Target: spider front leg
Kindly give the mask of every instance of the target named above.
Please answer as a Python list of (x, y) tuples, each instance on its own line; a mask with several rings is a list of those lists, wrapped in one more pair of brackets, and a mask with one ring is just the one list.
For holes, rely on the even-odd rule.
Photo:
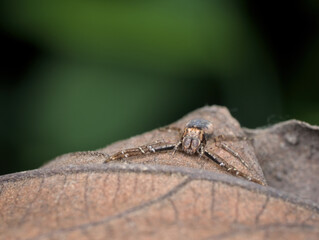
[(172, 150), (177, 146), (174, 144), (163, 142), (158, 142), (160, 143), (148, 144), (150, 145), (145, 145), (135, 148), (126, 149), (118, 152), (112, 155), (108, 158), (106, 159), (104, 163), (107, 163), (111, 161), (120, 160), (125, 158), (134, 157), (140, 156), (148, 154), (152, 154), (160, 152), (164, 152), (167, 151)]
[(265, 185), (263, 182), (246, 174), (242, 172), (241, 172), (231, 165), (225, 162), (222, 158), (215, 154), (211, 153), (206, 150), (204, 150), (204, 155), (209, 159), (213, 161), (228, 172), (235, 176), (239, 176), (253, 182), (257, 183), (261, 185)]
[(200, 158), (205, 154), (205, 150), (203, 145), (201, 145), (198, 150), (198, 153)]

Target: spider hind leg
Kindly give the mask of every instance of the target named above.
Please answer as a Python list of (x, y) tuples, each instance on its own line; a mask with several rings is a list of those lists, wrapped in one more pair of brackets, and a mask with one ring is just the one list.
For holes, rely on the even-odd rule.
[(250, 168), (246, 162), (244, 160), (239, 154), (239, 153), (230, 148), (229, 146), (224, 143), (221, 143), (221, 148), (223, 149), (238, 159), (243, 165), (249, 169), (250, 169)]

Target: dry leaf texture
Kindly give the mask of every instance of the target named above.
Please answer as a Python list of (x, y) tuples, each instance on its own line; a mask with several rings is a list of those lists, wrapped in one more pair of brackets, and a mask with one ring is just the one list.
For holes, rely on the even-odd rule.
[(162, 239), (318, 239), (319, 232), (318, 181), (319, 144), (318, 128), (296, 121), (281, 123), (272, 127), (258, 130), (241, 129), (237, 121), (233, 119), (226, 108), (215, 106), (200, 108), (170, 126), (182, 128), (191, 119), (201, 117), (214, 123), (214, 135), (250, 136), (253, 140), (226, 142), (229, 146), (241, 155), (249, 166), (249, 170), (229, 153), (217, 147), (213, 141), (208, 141), (206, 148), (224, 158), (227, 162), (246, 174), (259, 179), (268, 186), (263, 186), (229, 174), (212, 161), (178, 152), (172, 156), (172, 152), (145, 155), (108, 163), (103, 163), (109, 155), (121, 150), (151, 143), (162, 139), (173, 143), (178, 142), (180, 135), (175, 131), (155, 130), (111, 145), (97, 151), (70, 153), (57, 158), (40, 169), (0, 176), (0, 239)]

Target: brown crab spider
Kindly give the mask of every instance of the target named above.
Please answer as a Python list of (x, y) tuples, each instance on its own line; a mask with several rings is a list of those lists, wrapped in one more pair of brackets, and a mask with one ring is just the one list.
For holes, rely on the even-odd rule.
[[(187, 123), (184, 129), (180, 139), (177, 143), (171, 143), (163, 141), (152, 144), (144, 145), (136, 148), (126, 149), (118, 152), (112, 155), (105, 160), (105, 164), (111, 161), (119, 160), (126, 158), (148, 154), (160, 153), (161, 152), (173, 151), (173, 155), (177, 151), (182, 152), (189, 155), (197, 155), (201, 157), (205, 157), (217, 164), (222, 168), (233, 175), (241, 177), (253, 182), (263, 185), (265, 185), (262, 181), (255, 178), (251, 177), (244, 173), (238, 170), (233, 166), (229, 164), (223, 159), (216, 154), (212, 152), (210, 152), (205, 148), (207, 139), (211, 135), (208, 131), (212, 131), (212, 123), (206, 120), (202, 119), (193, 119)], [(223, 143), (217, 145), (228, 152), (240, 161), (243, 165), (249, 169), (248, 165), (241, 156), (227, 145)], [(247, 140), (247, 138), (233, 137), (226, 137), (222, 135), (213, 138), (215, 142), (235, 140)], [(169, 130), (180, 131), (180, 128), (169, 127), (163, 129)]]

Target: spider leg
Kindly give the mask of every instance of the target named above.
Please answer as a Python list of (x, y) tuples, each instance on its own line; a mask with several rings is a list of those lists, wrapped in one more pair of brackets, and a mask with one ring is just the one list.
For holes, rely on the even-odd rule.
[(231, 165), (230, 165), (223, 160), (222, 159), (222, 158), (215, 154), (211, 153), (206, 150), (204, 150), (204, 156), (213, 161), (228, 172), (235, 176), (239, 176), (253, 182), (257, 183), (261, 185), (265, 185), (263, 182), (255, 178), (251, 177), (246, 174), (241, 172)]
[(176, 151), (177, 151), (179, 147), (182, 143), (180, 140), (177, 144), (175, 144), (173, 153), (171, 154), (174, 155)]
[(127, 158), (137, 156), (141, 156), (147, 154), (152, 154), (156, 153), (161, 152), (172, 150), (174, 149), (176, 145), (174, 144), (163, 142), (157, 142), (157, 143), (146, 145), (145, 145), (135, 148), (126, 149), (118, 152), (112, 155), (108, 158), (106, 159), (104, 163), (107, 163), (111, 161), (120, 160), (124, 158)]
[(204, 147), (202, 144), (198, 150), (198, 152), (200, 159), (205, 153)]
[(222, 143), (221, 142), (220, 147), (231, 154), (239, 160), (240, 160), (240, 161), (243, 165), (249, 169), (250, 169), (250, 168), (246, 162), (244, 160), (239, 154), (239, 153), (230, 148), (229, 146), (224, 143)]
[(160, 128), (159, 127), (159, 131), (165, 131), (170, 132), (175, 131), (179, 133), (180, 133), (182, 132), (181, 128), (176, 127), (172, 126), (168, 126)]
[[(220, 135), (212, 137), (212, 140), (215, 142), (219, 142), (230, 141), (234, 142), (239, 141), (248, 141), (252, 140), (251, 138), (244, 136), (240, 136), (224, 135)], [(208, 135), (208, 137), (211, 137), (211, 135)]]

